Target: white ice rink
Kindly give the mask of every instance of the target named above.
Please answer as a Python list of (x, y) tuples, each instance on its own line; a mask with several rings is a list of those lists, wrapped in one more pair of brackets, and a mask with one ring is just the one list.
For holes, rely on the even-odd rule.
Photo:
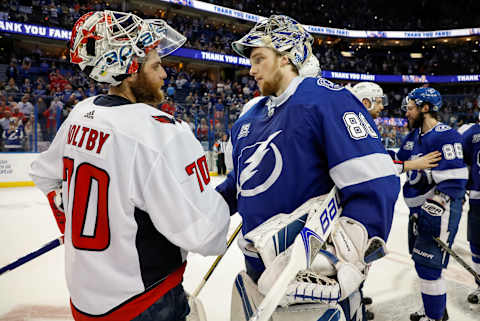
[[(64, 247), (59, 247), (12, 271), (0, 276), (0, 320), (17, 321), (72, 320), (69, 307), (69, 297), (64, 276)], [(389, 255), (371, 268), (365, 287), (365, 294), (373, 298), (374, 303), (369, 309), (375, 313), (375, 321), (392, 321), (409, 320), (409, 314), (417, 309), (420, 305), (419, 283), (407, 251), (407, 232), (408, 210), (401, 195), (396, 206), (393, 228), (388, 241)], [(25, 188), (0, 188), (0, 268), (5, 265), (30, 252), (59, 236), (59, 233), (46, 198), (40, 191), (32, 187)], [(237, 272), (244, 268), (241, 253), (235, 242), (228, 251), (201, 292), (199, 296), (205, 307), (208, 321), (222, 321), (229, 320), (232, 282)], [(449, 314), (452, 321), (480, 321), (480, 310), (471, 310), (466, 302), (466, 296), (474, 287), (474, 278), (451, 258), (449, 268), (443, 272), (447, 281)], [(184, 284), (187, 291), (193, 292), (214, 260), (214, 257), (204, 258), (198, 255), (190, 254), (188, 261)], [(453, 249), (470, 264), (469, 248), (466, 239), (466, 213), (465, 209)], [(232, 218), (231, 233), (241, 221), (236, 214)], [(222, 178), (212, 177), (213, 183), (218, 184)]]

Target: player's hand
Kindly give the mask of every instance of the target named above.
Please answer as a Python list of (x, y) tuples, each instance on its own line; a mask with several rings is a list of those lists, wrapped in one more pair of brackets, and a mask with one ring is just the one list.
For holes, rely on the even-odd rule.
[(418, 230), (419, 234), (426, 235), (431, 235), (434, 237), (440, 237), (442, 216), (450, 205), (450, 199), (446, 194), (440, 193), (435, 195), (431, 199), (427, 199), (421, 207), (421, 212), (419, 216), (418, 225)]
[(65, 225), (66, 219), (63, 206), (62, 193), (60, 189), (56, 189), (58, 190), (53, 190), (48, 193), (47, 196), (53, 213), (59, 229), (63, 235), (65, 232)]
[(442, 159), (442, 153), (441, 153), (437, 151), (433, 151), (423, 156), (413, 160), (406, 161), (404, 167), (405, 165), (405, 171), (410, 170), (417, 170), (428, 169), (433, 168), (438, 166), (438, 162)]

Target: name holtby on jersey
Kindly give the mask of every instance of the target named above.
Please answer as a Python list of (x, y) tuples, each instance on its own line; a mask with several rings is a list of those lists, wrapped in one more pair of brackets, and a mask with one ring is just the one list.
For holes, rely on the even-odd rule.
[(74, 146), (75, 148), (84, 150), (95, 154), (100, 155), (105, 144), (107, 140), (110, 136), (110, 134), (103, 131), (97, 129), (76, 124), (71, 124), (69, 128), (67, 139), (67, 146)]

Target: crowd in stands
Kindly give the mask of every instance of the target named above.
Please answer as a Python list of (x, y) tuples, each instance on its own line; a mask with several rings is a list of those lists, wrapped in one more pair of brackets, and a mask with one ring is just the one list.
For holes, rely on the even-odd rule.
[(450, 1), (444, 1), (440, 3), (435, 1), (419, 0), (390, 1), (386, 6), (384, 0), (359, 0), (355, 1), (343, 0), (324, 0), (320, 1), (314, 0), (289, 1), (285, 0), (278, 1), (258, 0), (215, 0), (210, 2), (243, 11), (263, 16), (269, 16), (273, 14), (285, 14), (295, 17), (304, 24), (352, 29), (371, 30), (432, 30), (476, 27), (480, 25), (480, 18), (476, 15), (467, 13), (480, 11), (480, 3), (476, 0)]
[[(11, 148), (5, 145), (6, 136), (16, 134), (23, 142), (21, 148), (25, 150), (32, 150), (32, 144), (26, 141), (34, 135), (23, 131), (34, 122), (35, 106), (38, 119), (37, 141), (48, 141), (52, 140), (59, 126), (76, 104), (85, 98), (108, 92), (108, 85), (96, 83), (79, 70), (73, 70), (65, 63), (25, 57), (21, 60), (13, 57), (6, 71), (5, 82), (0, 82), (0, 126), (3, 131), (0, 135), (4, 144), (4, 149), (15, 151), (19, 149), (17, 142)], [(243, 105), (252, 98), (260, 94), (254, 80), (250, 77), (245, 76), (238, 79), (229, 79), (213, 82), (206, 73), (198, 73), (191, 71), (180, 70), (175, 67), (165, 67), (168, 77), (165, 81), (164, 89), (166, 100), (161, 104), (157, 108), (189, 123), (199, 140), (208, 142), (208, 148), (224, 133), (228, 132), (233, 122), (237, 119)], [(20, 127), (20, 132), (6, 133), (12, 123), (16, 124), (15, 128)]]
[[(8, 64), (0, 86), (0, 148), (11, 151), (33, 151), (33, 141), (51, 141), (59, 126), (77, 102), (87, 97), (107, 93), (108, 86), (95, 83), (65, 61), (54, 57), (46, 57), (41, 48), (37, 46), (28, 56), (3, 56), (6, 52), (0, 52), (0, 58)], [(227, 79), (212, 81), (207, 74), (172, 67), (167, 69), (168, 77), (165, 82), (166, 100), (158, 108), (188, 122), (199, 140), (207, 142), (206, 147), (211, 148), (214, 141), (226, 133), (237, 118), (245, 102), (260, 94), (252, 78), (245, 76), (238, 79)], [(459, 74), (480, 73), (480, 56), (472, 53), (479, 45), (473, 42), (451, 49), (447, 44), (422, 49), (423, 59), (411, 59), (400, 49), (369, 48), (365, 46), (348, 47), (348, 42), (342, 41), (336, 45), (315, 45), (314, 50), (323, 69), (353, 72), (391, 74)], [(56, 0), (8, 0), (0, 3), (0, 19), (40, 24), (70, 29), (74, 21), (87, 11), (108, 9), (121, 10), (121, 1), (76, 0), (71, 4)], [(162, 18), (187, 37), (186, 47), (204, 50), (232, 54), (231, 42), (244, 34), (238, 31), (236, 24), (225, 24), (207, 17), (195, 17), (158, 9), (151, 17)], [(318, 2), (312, 0), (302, 1), (295, 7), (286, 1), (268, 3), (247, 0), (241, 1), (225, 0), (215, 2), (244, 11), (268, 16), (271, 12), (286, 13), (305, 23), (317, 25), (329, 25), (324, 18), (331, 18), (345, 10), (346, 2), (329, 0)], [(440, 115), (441, 120), (455, 128), (478, 119), (480, 100), (479, 86), (453, 86), (440, 89), (445, 102)], [(396, 119), (402, 119), (404, 114), (399, 107), (403, 98), (412, 88), (397, 87), (386, 90), (391, 103), (383, 112), (383, 117), (377, 124), (387, 147), (397, 147), (408, 129), (405, 122), (399, 123)], [(366, 10), (359, 13), (358, 18), (368, 16), (371, 22), (356, 20), (355, 15), (344, 15), (345, 27), (373, 29), (377, 27), (397, 29), (439, 29), (440, 22), (420, 15), (416, 25), (408, 24), (396, 25), (400, 20), (413, 21), (401, 14), (389, 20), (375, 19), (377, 23), (371, 21), (375, 1), (359, 0)], [(318, 11), (324, 13), (313, 22), (309, 22), (309, 15)], [(463, 24), (451, 24), (448, 28), (461, 27), (470, 19), (455, 19)], [(344, 49), (353, 52), (353, 57), (342, 56)], [(451, 16), (445, 15), (446, 19), (455, 18), (456, 9), (452, 7)], [(128, 9), (143, 17), (143, 13), (132, 7)], [(429, 7), (424, 1), (419, 1), (416, 6)], [(33, 133), (36, 123), (37, 133)], [(127, 7), (135, 4), (126, 3)]]
[[(273, 14), (285, 14), (293, 17), (305, 24), (341, 28), (367, 30), (432, 30), (479, 27), (480, 23), (480, 16), (473, 14), (467, 14), (467, 12), (480, 12), (480, 3), (475, 0), (464, 0), (459, 2), (445, 1), (440, 4), (434, 1), (420, 0), (407, 0), (399, 2), (392, 1), (387, 7), (383, 0), (358, 0), (354, 2), (347, 0), (324, 0), (320, 1), (312, 0), (291, 1), (243, 0), (205, 0), (205, 1), (246, 12), (252, 13), (263, 16), (269, 16)], [(118, 0), (105, 1), (97, 0), (76, 0), (72, 3), (58, 0), (7, 0), (0, 3), (0, 12), (9, 16), (12, 20), (46, 24), (52, 26), (68, 28), (83, 12), (108, 8), (118, 10), (122, 9), (122, 1)], [(127, 3), (127, 10), (134, 10), (134, 4)], [(0, 19), (6, 19), (1, 15)]]
[[(55, 61), (48, 62), (38, 57), (18, 59), (13, 57), (6, 71), (6, 82), (0, 82), (0, 124), (3, 149), (10, 151), (31, 151), (33, 147), (35, 120), (34, 115), (37, 114), (37, 141), (51, 141), (61, 123), (78, 102), (88, 97), (107, 93), (108, 85), (96, 83), (81, 72), (69, 69), (68, 65)], [(242, 107), (247, 101), (260, 94), (252, 77), (244, 76), (238, 79), (227, 79), (214, 82), (204, 73), (197, 73), (191, 70), (187, 71), (176, 67), (166, 67), (168, 76), (164, 88), (166, 99), (158, 108), (178, 118), (188, 122), (199, 140), (207, 142), (206, 147), (211, 149), (214, 141), (230, 130), (231, 126), (238, 117)], [(444, 99), (444, 105), (439, 116), (441, 120), (455, 128), (478, 119), (480, 106), (480, 88), (473, 86), (455, 86), (441, 88)], [(411, 89), (397, 86), (390, 90), (385, 90), (391, 104), (383, 111), (382, 118), (376, 123), (387, 147), (397, 147), (408, 130), (404, 117), (404, 112), (399, 108), (402, 100)], [(5, 144), (9, 136), (19, 138), (11, 144)]]
[[(477, 40), (473, 40), (453, 49), (448, 43), (426, 46), (415, 49), (399, 47), (373, 47), (366, 45), (353, 45), (346, 41), (335, 44), (314, 45), (314, 50), (324, 70), (329, 70), (378, 74), (471, 74), (480, 73), (480, 48)], [(34, 23), (71, 29), (74, 21), (88, 11), (106, 9), (121, 10), (120, 2), (111, 2), (96, 0), (75, 0), (73, 6), (68, 6), (68, 2), (53, 0), (10, 0), (0, 4), (0, 18), (23, 22)], [(231, 42), (240, 38), (244, 32), (239, 32), (237, 23), (222, 23), (207, 16), (197, 17), (158, 9), (150, 18), (162, 18), (187, 37), (186, 47), (207, 51), (229, 54), (235, 54), (231, 48)], [(335, 2), (331, 0), (319, 2), (311, 0), (298, 2), (236, 1), (224, 0), (224, 5), (256, 13), (264, 11), (267, 16), (273, 10), (277, 13), (286, 13), (307, 24), (308, 15), (314, 15), (315, 19), (311, 24), (328, 26), (322, 18), (322, 14), (335, 15), (346, 10), (346, 1)], [(402, 29), (421, 30), (422, 23), (418, 26), (405, 23), (413, 21), (410, 16), (404, 17), (405, 10), (394, 11), (393, 20), (389, 19), (383, 21), (373, 19), (371, 15), (375, 7), (372, 3), (379, 2), (362, 0), (365, 11), (359, 10), (359, 22), (367, 24), (363, 27), (370, 30), (375, 26), (398, 30)], [(451, 7), (451, 11), (441, 16), (448, 20), (454, 19), (471, 27), (480, 26), (480, 16), (471, 15), (459, 17), (455, 16), (458, 5), (453, 4), (438, 5), (436, 10), (446, 10), (445, 7)], [(458, 24), (444, 24), (427, 16), (422, 18), (431, 28), (440, 29), (442, 25), (450, 28), (459, 27)], [(142, 17), (148, 17), (133, 3), (128, 3), (129, 10)], [(358, 16), (356, 14), (340, 15), (342, 23)], [(410, 54), (413, 50), (422, 53), (423, 58), (411, 58)], [(425, 1), (419, 1), (415, 6), (430, 7)], [(388, 13), (396, 4), (379, 9)], [(343, 57), (342, 51), (351, 51), (352, 57)], [(351, 28), (343, 23), (337, 27)], [(354, 24), (352, 28), (364, 28)], [(471, 21), (472, 25), (468, 24), (469, 19), (477, 19)], [(310, 8), (302, 11), (301, 8)], [(324, 11), (323, 7), (330, 9)], [(321, 14), (317, 15), (317, 9)]]

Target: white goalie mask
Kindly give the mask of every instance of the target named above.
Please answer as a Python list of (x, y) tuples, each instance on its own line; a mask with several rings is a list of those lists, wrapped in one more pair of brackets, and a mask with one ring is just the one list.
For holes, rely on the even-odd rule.
[(302, 25), (290, 17), (282, 15), (273, 15), (268, 18), (258, 23), (251, 29), (247, 35), (232, 43), (233, 50), (238, 54), (246, 58), (249, 58), (251, 48), (264, 47), (270, 48), (281, 54), (286, 54), (291, 63), (296, 67), (299, 72), (300, 76), (317, 76), (320, 72), (318, 60), (312, 53), (312, 45), (314, 38), (305, 29)]
[(106, 11), (89, 12), (78, 19), (73, 28), (69, 45), (70, 51), (70, 61), (77, 65), (96, 81), (118, 86), (124, 78), (123, 75), (129, 75), (137, 72), (141, 63), (151, 49), (156, 49), (160, 57), (167, 56), (185, 43), (186, 38), (160, 19), (145, 20), (131, 13), (127, 13), (104, 10)]
[(383, 107), (388, 105), (388, 99), (386, 95), (384, 95), (382, 88), (378, 84), (371, 82), (360, 82), (352, 87), (351, 90), (356, 97), (361, 101), (364, 99), (367, 99), (371, 102), (369, 110), (372, 109), (377, 98), (381, 98)]

